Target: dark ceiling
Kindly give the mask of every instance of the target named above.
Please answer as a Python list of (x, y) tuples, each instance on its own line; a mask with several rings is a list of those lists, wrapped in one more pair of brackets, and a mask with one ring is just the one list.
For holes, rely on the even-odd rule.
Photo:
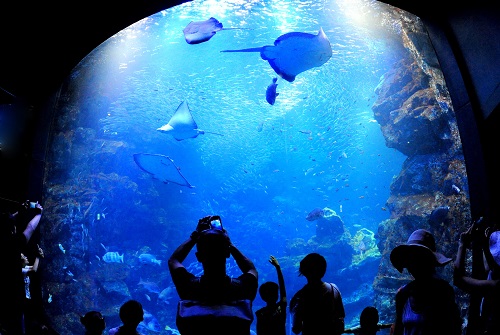
[(104, 1), (90, 0), (79, 2), (55, 0), (56, 1), (2, 1), (0, 7), (1, 50), (0, 55), (0, 86), (4, 91), (0, 93), (0, 102), (8, 101), (10, 94), (33, 103), (39, 103), (52, 93), (80, 60), (101, 43), (122, 29), (143, 18), (186, 1), (176, 0), (144, 0), (126, 1), (108, 0)]

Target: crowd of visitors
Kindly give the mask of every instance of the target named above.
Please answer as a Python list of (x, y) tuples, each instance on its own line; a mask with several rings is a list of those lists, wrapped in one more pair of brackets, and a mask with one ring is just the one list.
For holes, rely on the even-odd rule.
[[(176, 324), (181, 335), (199, 335), (210, 333), (225, 335), (250, 335), (255, 314), (257, 335), (285, 335), (288, 304), (284, 278), (277, 258), (271, 255), (268, 262), (276, 268), (277, 282), (267, 281), (258, 286), (258, 272), (252, 261), (236, 246), (223, 226), (221, 216), (207, 216), (199, 220), (195, 230), (174, 250), (168, 261), (168, 267), (179, 298), (176, 319)], [(436, 268), (452, 263), (452, 259), (438, 252), (434, 235), (424, 229), (417, 229), (409, 237), (406, 243), (397, 246), (390, 252), (390, 260), (395, 269), (401, 273), (406, 269), (413, 280), (400, 287), (395, 296), (395, 318), (393, 322), (380, 324), (378, 310), (373, 306), (368, 306), (360, 313), (360, 326), (344, 329), (345, 312), (341, 291), (336, 284), (323, 279), (326, 273), (327, 262), (324, 256), (315, 252), (304, 255), (297, 272), (306, 279), (306, 283), (291, 297), (290, 304), (291, 330), (294, 334), (313, 335), (337, 335), (345, 333), (372, 335), (383, 329), (391, 328), (391, 334), (402, 335), (462, 334), (463, 323), (456, 300), (454, 287), (436, 274)], [(50, 334), (41, 305), (37, 307), (32, 300), (33, 293), (30, 279), (37, 271), (45, 252), (38, 246), (32, 263), (24, 253), (41, 219), (43, 208), (40, 204), (22, 203), (15, 213), (1, 213), (0, 236), (1, 268), (12, 275), (4, 276), (5, 285), (0, 285), (0, 335), (27, 335)], [(500, 278), (500, 231), (494, 223), (482, 224), (477, 221), (461, 234), (454, 266), (453, 284), (460, 289), (483, 297), (481, 308), (481, 334), (498, 333), (500, 317), (497, 306)], [(108, 335), (140, 335), (138, 326), (144, 319), (144, 311), (140, 302), (132, 299), (124, 302), (118, 313), (123, 324), (110, 329)], [(476, 278), (466, 275), (466, 251), (478, 242), (482, 249), (487, 275), (483, 278)], [(87, 335), (102, 335), (106, 327), (104, 316), (98, 311), (92, 310), (79, 317)], [(195, 246), (195, 257), (204, 269), (200, 276), (191, 272), (182, 264)], [(229, 277), (226, 262), (232, 256), (242, 274), (237, 277)], [(265, 306), (253, 312), (252, 305), (258, 292)]]

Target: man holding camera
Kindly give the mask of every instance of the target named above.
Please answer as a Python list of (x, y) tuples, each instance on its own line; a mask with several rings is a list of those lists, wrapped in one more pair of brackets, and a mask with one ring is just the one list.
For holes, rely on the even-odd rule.
[[(251, 310), (251, 302), (255, 299), (258, 287), (258, 274), (254, 264), (233, 245), (226, 231), (222, 226), (222, 222), (220, 216), (208, 216), (199, 220), (196, 230), (173, 253), (168, 262), (170, 273), (180, 299), (198, 302), (203, 302), (203, 306), (225, 305), (217, 310), (233, 310), (238, 307), (227, 307), (226, 302), (249, 300)], [(249, 335), (251, 319), (242, 326), (236, 321), (232, 323), (231, 316), (219, 315), (199, 318), (200, 322), (190, 322), (186, 328), (182, 319), (178, 312), (177, 325), (182, 335), (198, 335), (210, 333), (241, 335)], [(203, 267), (203, 273), (199, 278), (189, 272), (182, 263), (195, 245), (197, 246), (196, 257)], [(242, 273), (238, 278), (231, 278), (226, 273), (226, 260), (232, 255)], [(202, 315), (201, 306), (199, 310), (195, 310), (195, 315), (198, 311)]]
[(0, 267), (2, 270), (2, 285), (0, 285), (0, 328), (3, 328), (7, 334), (23, 334), (23, 303), (25, 295), (24, 284), (21, 262), (21, 255), (38, 226), (42, 214), (43, 208), (40, 204), (27, 201), (20, 206), (19, 210), (12, 214), (8, 213), (1, 213), (0, 222)]

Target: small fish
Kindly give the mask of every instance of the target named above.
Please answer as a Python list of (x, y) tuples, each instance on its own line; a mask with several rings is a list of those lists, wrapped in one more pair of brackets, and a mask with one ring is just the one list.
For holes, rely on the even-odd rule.
[(66, 251), (62, 245), (62, 244), (59, 243), (58, 246), (61, 251), (65, 254)]
[(149, 292), (158, 294), (160, 293), (160, 289), (158, 285), (156, 283), (149, 281), (144, 281), (141, 277), (140, 280), (138, 284), (139, 285), (141, 286)]
[(443, 222), (446, 218), (451, 207), (447, 206), (439, 206), (432, 211), (429, 217), (429, 221), (434, 224), (439, 224)]
[(276, 92), (277, 86), (279, 84), (276, 84), (277, 80), (277, 77), (276, 77), (272, 79), (272, 83), (267, 87), (266, 92), (266, 100), (270, 105), (274, 105), (276, 98), (276, 97), (280, 94)]
[(101, 259), (98, 255), (97, 255), (94, 256), (96, 257), (99, 262)]
[(69, 270), (66, 272), (68, 276), (72, 277), (75, 275), (70, 271)]
[(147, 294), (145, 294), (146, 299), (149, 301), (151, 301), (151, 297)]
[(47, 303), (50, 303), (52, 302), (52, 296), (50, 293), (47, 301), (49, 302)]
[(161, 260), (156, 259), (156, 258), (154, 255), (146, 253), (139, 255), (139, 259), (141, 263), (146, 264), (156, 264), (161, 266)]
[(307, 215), (306, 220), (310, 221), (314, 221), (320, 218), (323, 218), (324, 216), (324, 210), (320, 208), (315, 208)]
[(450, 187), (452, 187), (452, 190), (456, 193), (454, 194), (459, 194), (461, 191), (459, 187), (458, 187), (454, 184)]
[(161, 327), (156, 317), (149, 312), (145, 310), (144, 311), (143, 320), (141, 323), (147, 329), (154, 332), (161, 332)]
[(123, 254), (121, 255), (120, 256), (118, 252), (107, 252), (101, 259), (107, 263), (123, 263), (124, 261), (124, 256)]
[(263, 128), (264, 122), (263, 121), (259, 122), (259, 123), (257, 127), (257, 131), (260, 132), (264, 129)]
[(170, 300), (172, 299), (175, 292), (175, 288), (172, 286), (168, 286), (168, 287), (164, 289), (159, 293), (158, 297), (158, 301), (167, 305), (170, 304)]

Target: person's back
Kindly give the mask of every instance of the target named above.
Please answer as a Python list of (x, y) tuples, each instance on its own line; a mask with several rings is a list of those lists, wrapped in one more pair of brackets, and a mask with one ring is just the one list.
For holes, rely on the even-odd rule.
[(310, 253), (300, 263), (299, 274), (305, 276), (308, 282), (293, 297), (290, 304), (290, 309), (293, 315), (293, 320), (292, 331), (296, 334), (302, 333), (304, 335), (341, 334), (344, 330), (344, 321), (345, 313), (341, 295), (339, 290), (335, 284), (323, 282), (322, 278), (326, 272), (326, 261), (323, 256), (316, 253)]
[(123, 325), (121, 326), (110, 329), (109, 335), (141, 335), (136, 331), (139, 324), (144, 318), (144, 313), (143, 308), (141, 303), (135, 300), (129, 300), (120, 307), (119, 315)]
[(444, 266), (452, 260), (437, 252), (433, 235), (424, 229), (418, 229), (410, 235), (406, 244), (399, 245), (392, 250), (390, 256), (391, 263), (401, 273), (405, 267), (415, 280), (400, 288), (396, 294), (396, 318), (394, 328), (394, 335), (438, 335), (442, 334), (457, 335), (461, 333), (461, 321), (453, 287), (446, 281), (437, 277), (434, 268)]
[[(199, 220), (197, 228), (191, 235), (189, 239), (182, 243), (173, 253), (168, 261), (170, 273), (180, 299), (176, 321), (177, 327), (182, 335), (204, 335), (208, 334), (229, 335), (249, 335), (251, 323), (253, 319), (251, 305), (256, 296), (258, 284), (257, 272), (252, 262), (239, 251), (231, 242), (226, 232), (222, 227), (221, 219), (217, 216), (209, 216)], [(197, 277), (188, 271), (182, 264), (195, 244), (197, 247), (196, 258), (202, 264), (204, 271), (202, 277)], [(232, 255), (242, 273), (238, 278), (230, 278), (226, 273), (226, 261)], [(209, 308), (215, 305), (219, 308)]]
[[(286, 335), (286, 313), (287, 301), (284, 281), (280, 266), (276, 258), (271, 255), (269, 262), (277, 269), (278, 280), (279, 284), (270, 281), (262, 284), (259, 289), (259, 293), (262, 299), (267, 304), (265, 306), (255, 312), (257, 321), (256, 324), (257, 335)], [(279, 292), (281, 296), (279, 300)]]

